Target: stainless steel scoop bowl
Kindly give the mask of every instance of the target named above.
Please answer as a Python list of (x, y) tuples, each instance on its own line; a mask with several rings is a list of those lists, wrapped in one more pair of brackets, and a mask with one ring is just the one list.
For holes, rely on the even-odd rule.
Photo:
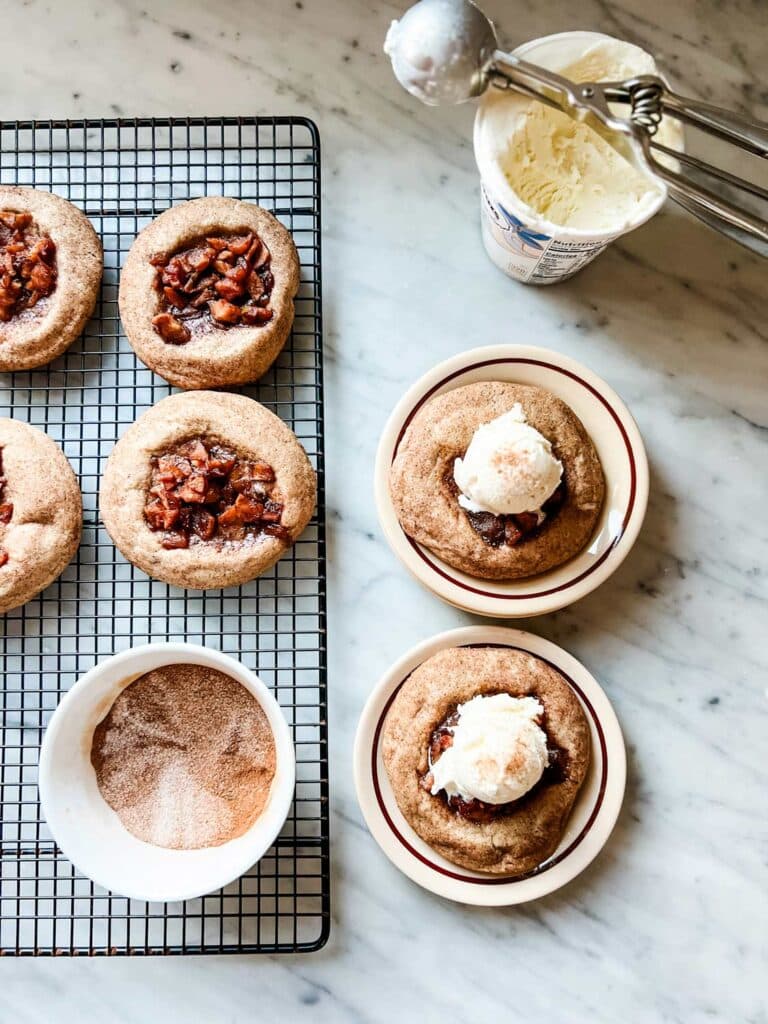
[(422, 0), (407, 11), (399, 22), (393, 22), (384, 47), (391, 59), (394, 73), (405, 89), (429, 105), (458, 104), (481, 94), (488, 85), (488, 71), (497, 50), (497, 39), (493, 24), (479, 8), (466, 0)]

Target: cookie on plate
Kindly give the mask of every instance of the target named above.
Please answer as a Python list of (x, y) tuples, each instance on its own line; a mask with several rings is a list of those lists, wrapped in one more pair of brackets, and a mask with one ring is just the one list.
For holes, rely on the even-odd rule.
[(183, 389), (202, 389), (241, 385), (258, 379), (269, 369), (286, 342), (294, 319), (294, 298), (298, 288), (300, 268), (296, 248), (289, 232), (271, 213), (255, 204), (221, 196), (196, 199), (168, 209), (140, 232), (132, 245), (121, 274), (119, 296), (120, 316), (129, 341), (142, 362), (170, 383)]
[(100, 491), (101, 517), (113, 541), (126, 558), (150, 576), (178, 586), (193, 589), (220, 588), (242, 584), (265, 572), (287, 551), (309, 522), (316, 504), (316, 476), (298, 437), (276, 415), (248, 397), (225, 393), (197, 392), (168, 396), (143, 414), (121, 437), (107, 460)]
[(0, 186), (0, 371), (26, 370), (46, 364), (62, 354), (80, 334), (93, 311), (98, 297), (103, 265), (102, 246), (87, 217), (75, 206), (55, 194), (21, 186)]
[(487, 873), (519, 876), (535, 870), (556, 851), (590, 762), (590, 729), (578, 697), (561, 673), (543, 660), (513, 648), (487, 646), (446, 649), (437, 653), (418, 667), (401, 686), (386, 716), (382, 738), (383, 761), (399, 808), (418, 835), (445, 858), (466, 868)]
[(21, 421), (0, 418), (0, 613), (5, 613), (26, 603), (56, 579), (70, 562), (79, 545), (82, 528), (82, 499), (77, 479), (64, 454), (54, 441), (41, 431)]
[(433, 551), (448, 564), (478, 578), (515, 579), (538, 575), (567, 561), (582, 550), (592, 536), (602, 508), (605, 486), (603, 471), (594, 445), (578, 417), (562, 400), (542, 388), (497, 381), (483, 381), (450, 390), (430, 400), (415, 415), (400, 442), (390, 471), (390, 491), (400, 526), (409, 537)]

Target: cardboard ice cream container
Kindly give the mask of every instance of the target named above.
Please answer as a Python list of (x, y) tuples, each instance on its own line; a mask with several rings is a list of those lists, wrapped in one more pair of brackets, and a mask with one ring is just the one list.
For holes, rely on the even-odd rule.
[[(668, 193), (663, 183), (650, 177), (642, 196), (624, 209), (617, 203), (615, 218), (611, 213), (611, 196), (609, 191), (601, 200), (602, 208), (593, 228), (580, 217), (579, 227), (556, 223), (530, 205), (518, 194), (504, 168), (509, 168), (513, 143), (534, 100), (514, 91), (491, 88), (485, 94), (476, 114), (474, 129), (474, 152), (481, 179), (481, 227), (484, 246), (491, 260), (510, 277), (529, 284), (550, 284), (565, 280), (589, 263), (614, 240), (641, 225), (661, 209)], [(650, 71), (655, 67), (650, 56), (638, 48), (601, 33), (574, 31), (556, 34), (528, 42), (515, 50), (515, 54), (553, 71), (564, 72), (591, 52), (594, 45), (607, 42), (621, 48), (620, 78), (633, 73), (637, 61), (637, 72)], [(677, 123), (667, 119), (661, 124), (657, 137), (671, 148), (682, 148), (682, 133)]]

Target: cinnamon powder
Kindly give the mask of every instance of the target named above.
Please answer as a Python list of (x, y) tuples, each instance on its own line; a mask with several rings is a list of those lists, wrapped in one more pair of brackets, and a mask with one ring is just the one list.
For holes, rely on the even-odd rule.
[(243, 834), (265, 809), (275, 771), (275, 743), (267, 718), (258, 701), (246, 688), (225, 673), (201, 665), (175, 664), (154, 669), (127, 686), (118, 696), (105, 718), (95, 728), (90, 755), (101, 794), (133, 836), (157, 846), (175, 849), (194, 849), (220, 845)]

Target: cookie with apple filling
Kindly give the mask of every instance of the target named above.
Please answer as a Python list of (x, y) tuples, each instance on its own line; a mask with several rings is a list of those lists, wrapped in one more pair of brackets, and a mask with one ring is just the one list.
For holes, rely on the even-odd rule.
[(186, 390), (240, 385), (257, 380), (271, 366), (289, 336), (294, 317), (294, 299), (299, 283), (299, 259), (290, 233), (270, 212), (254, 204), (220, 196), (193, 200), (170, 208), (149, 224), (135, 239), (120, 277), (119, 310), (129, 342), (144, 363), (169, 382)]
[(316, 477), (304, 449), (289, 427), (260, 404), (245, 396), (210, 392), (171, 395), (143, 414), (117, 443), (108, 460), (101, 485), (100, 502), (103, 521), (116, 546), (130, 561), (151, 576), (191, 590), (241, 585), (266, 571), (288, 550), (311, 519), (316, 499)]
[[(417, 411), (400, 440), (390, 471), (390, 491), (394, 509), (403, 531), (414, 541), (429, 549), (449, 565), (475, 577), (500, 580), (525, 578), (543, 573), (571, 559), (583, 549), (594, 533), (602, 508), (606, 482), (596, 449), (577, 415), (558, 397), (542, 388), (499, 381), (484, 381), (452, 389), (429, 400)], [(455, 478), (456, 459), (465, 459), (478, 430), (518, 408), (522, 410), (526, 424), (539, 434), (563, 469), (560, 482), (539, 508), (505, 516), (469, 508), (462, 504)]]
[(9, 372), (29, 369), (46, 364), (62, 354), (80, 334), (93, 311), (99, 292), (103, 261), (100, 241), (85, 214), (66, 200), (55, 194), (22, 186), (0, 186), (0, 370)]
[(0, 421), (0, 613), (5, 613), (26, 603), (55, 580), (71, 561), (79, 545), (82, 528), (82, 499), (77, 479), (64, 453), (50, 437), (29, 424), (3, 417)]

